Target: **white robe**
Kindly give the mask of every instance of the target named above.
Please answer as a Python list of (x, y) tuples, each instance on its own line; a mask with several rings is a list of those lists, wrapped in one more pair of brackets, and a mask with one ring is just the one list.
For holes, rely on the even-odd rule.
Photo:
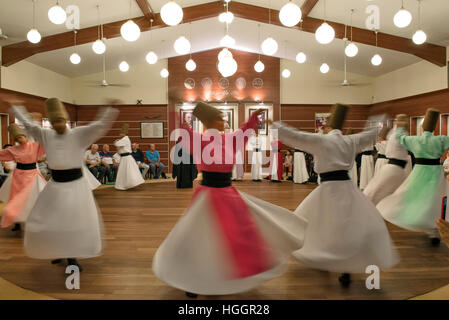
[[(405, 168), (392, 164), (387, 164), (381, 168), (379, 173), (373, 178), (365, 189), (363, 193), (376, 205), (383, 199), (396, 191), (396, 190), (407, 177), (410, 172)], [(396, 127), (390, 133), (385, 152), (387, 158), (392, 158), (400, 160), (408, 161), (407, 166), (411, 166), (410, 162), (411, 162), (407, 149), (401, 145), (396, 137)]]
[(293, 182), (296, 183), (303, 183), (308, 181), (309, 177), (304, 153), (299, 151), (295, 151), (294, 154), (293, 175)]
[(235, 158), (236, 156), (236, 164), (234, 164), (232, 172), (232, 180), (239, 180), (243, 179), (244, 175), (244, 164), (243, 160), (242, 151), (241, 150), (237, 150), (236, 153)]
[[(377, 158), (375, 163), (374, 176), (380, 172), (381, 167), (388, 163), (388, 159), (386, 158)], [(387, 141), (385, 140), (386, 141), (381, 141), (377, 143), (376, 143), (375, 147), (378, 153), (379, 154), (386, 155), (386, 151)]]
[[(361, 190), (364, 190), (374, 175), (374, 159), (373, 155), (362, 155), (361, 157), (360, 178), (360, 182), (359, 186)], [(374, 145), (370, 144), (364, 148), (361, 152), (373, 150), (373, 146)]]
[[(364, 273), (368, 265), (375, 265), (382, 269), (392, 267), (397, 261), (397, 256), (384, 221), (380, 214), (375, 207), (350, 180), (343, 181), (327, 181), (322, 183), (302, 201), (294, 213), (309, 223), (305, 232), (304, 246), (292, 254), (296, 259), (308, 266), (318, 269), (336, 272), (353, 272)], [(341, 130), (333, 130), (325, 135), (303, 132), (277, 122), (273, 124), (273, 129), (278, 129), (279, 138), (283, 143), (312, 154), (314, 158), (314, 169), (318, 174), (338, 170), (349, 170), (353, 167), (356, 154), (361, 152), (362, 148), (370, 146), (377, 135), (377, 128), (352, 135), (342, 135)]]
[[(134, 158), (130, 154), (129, 156), (121, 157), (116, 179), (115, 188), (119, 190), (126, 190), (137, 186), (145, 182), (141, 174), (138, 166)], [(132, 153), (131, 142), (128, 136), (126, 136), (114, 142), (115, 146), (119, 148), (119, 154), (128, 153)]]
[(82, 166), (83, 176), (87, 181), (89, 186), (91, 190), (94, 190), (100, 186), (101, 186), (101, 184), (98, 180), (90, 171), (86, 166)]
[[(74, 258), (87, 258), (101, 255), (103, 246), (102, 239), (102, 219), (89, 185), (86, 178), (82, 178), (69, 182), (57, 182), (51, 179), (40, 194), (28, 218), (25, 231), (24, 245), (26, 254), (32, 258), (41, 259)], [(103, 111), (97, 120), (86, 126), (69, 129), (62, 136), (51, 129), (44, 129), (34, 122), (24, 108), (14, 107), (14, 115), (24, 124), (26, 129), (46, 150), (48, 165), (52, 170), (64, 170), (84, 167), (84, 151), (93, 143), (105, 134), (118, 113), (116, 109), (108, 108)]]
[[(251, 176), (252, 180), (261, 180), (262, 178), (262, 159), (261, 144), (260, 139), (256, 136), (252, 145), (253, 150), (252, 155)], [(256, 149), (259, 151), (254, 151)]]

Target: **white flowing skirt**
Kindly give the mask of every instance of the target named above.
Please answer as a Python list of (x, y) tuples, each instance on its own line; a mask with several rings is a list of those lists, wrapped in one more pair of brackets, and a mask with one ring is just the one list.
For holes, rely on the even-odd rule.
[(352, 168), (348, 171), (348, 174), (355, 187), (358, 187), (358, 178), (357, 169), (357, 165), (354, 161)]
[(372, 155), (362, 155), (361, 159), (360, 176), (360, 184), (359, 186), (361, 190), (365, 189), (368, 184), (373, 177), (374, 175), (374, 159)]
[(292, 254), (296, 259), (308, 266), (317, 269), (345, 273), (365, 273), (366, 266), (375, 265), (382, 269), (391, 267), (397, 263), (398, 259), (385, 223), (380, 214), (372, 203), (355, 187), (351, 181), (328, 181), (323, 183), (310, 194), (299, 206), (294, 213), (305, 220), (308, 224), (305, 235), (304, 246)]
[(363, 192), (369, 200), (370, 199), (375, 206), (383, 199), (388, 196), (394, 193), (399, 186), (404, 182), (408, 175), (405, 168), (395, 165), (388, 163), (381, 168), (379, 173), (375, 175)]
[(137, 186), (145, 182), (141, 174), (138, 166), (136, 162), (133, 157), (130, 155), (121, 158), (116, 179), (115, 188), (119, 190), (126, 190)]
[(86, 166), (82, 166), (83, 177), (86, 179), (91, 190), (94, 190), (100, 186), (101, 186), (101, 184), (98, 180), (90, 171)]
[(86, 179), (81, 178), (74, 181), (62, 183), (56, 182), (52, 179), (48, 182), (38, 198), (26, 222), (24, 244), (26, 254), (30, 257), (38, 259), (81, 258), (88, 258), (101, 255), (103, 246), (102, 239), (102, 219), (91, 190)]
[(277, 263), (270, 269), (261, 273), (242, 278), (230, 278), (229, 275), (232, 268), (231, 256), (225, 245), (224, 240), (211, 204), (211, 200), (207, 192), (201, 192), (174, 227), (158, 249), (153, 259), (153, 271), (158, 278), (171, 286), (184, 291), (207, 295), (219, 295), (236, 293), (250, 290), (267, 281), (281, 275), (285, 271), (289, 255), (302, 246), (302, 239), (305, 222), (295, 216), (288, 210), (243, 193), (240, 194), (264, 239), (275, 251)]
[(294, 164), (293, 179), (294, 183), (303, 183), (308, 181), (309, 179), (304, 153), (300, 152), (295, 152), (294, 155)]
[(380, 173), (381, 168), (388, 163), (389, 159), (385, 158), (378, 158), (375, 163), (374, 176), (375, 176), (379, 173)]
[(259, 152), (254, 152), (252, 153), (252, 157), (251, 176), (252, 180), (261, 180), (262, 178), (262, 154), (259, 150)]

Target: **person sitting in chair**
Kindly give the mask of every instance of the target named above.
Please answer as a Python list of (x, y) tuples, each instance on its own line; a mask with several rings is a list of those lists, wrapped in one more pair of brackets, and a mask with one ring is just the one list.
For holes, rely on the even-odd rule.
[(146, 153), (146, 158), (149, 164), (150, 170), (154, 177), (154, 179), (158, 179), (161, 174), (162, 174), (165, 179), (165, 174), (163, 174), (163, 169), (165, 168), (164, 164), (160, 161), (160, 156), (159, 152), (155, 149), (155, 144), (150, 144), (150, 148)]
[(145, 158), (143, 152), (139, 148), (139, 144), (135, 143), (133, 143), (132, 146), (132, 156), (135, 160), (138, 166), (142, 173), (142, 177), (145, 179), (145, 177), (149, 169), (149, 165), (145, 163)]

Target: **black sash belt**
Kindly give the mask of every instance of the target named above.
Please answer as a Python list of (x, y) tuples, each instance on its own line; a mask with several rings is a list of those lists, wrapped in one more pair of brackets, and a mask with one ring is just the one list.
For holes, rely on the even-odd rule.
[(37, 168), (36, 165), (36, 163), (28, 163), (26, 164), (17, 162), (16, 164), (16, 168), (22, 170), (33, 170)]
[(385, 154), (378, 154), (377, 158), (380, 159), (386, 159), (387, 158)]
[(70, 182), (79, 179), (83, 176), (81, 168), (74, 168), (76, 169), (58, 170), (51, 170), (52, 178), (54, 181), (59, 182)]
[(282, 152), (280, 150), (276, 149), (274, 150), (272, 150), (272, 152), (277, 153)]
[(295, 152), (298, 152), (303, 153), (303, 151), (298, 149), (295, 149)]
[(129, 153), (123, 153), (119, 155), (122, 157), (123, 157), (131, 155), (131, 153), (127, 152)]
[(416, 162), (414, 163), (421, 165), (440, 165), (440, 159), (432, 159), (420, 158), (416, 158), (415, 160)]
[(388, 164), (391, 164), (399, 166), (403, 168), (405, 168), (407, 164), (407, 161), (393, 158), (389, 158)]
[(320, 175), (320, 180), (321, 182), (330, 181), (337, 181), (350, 180), (350, 178), (348, 174), (348, 171), (344, 170), (336, 170), (338, 171), (333, 171), (322, 173)]
[(372, 150), (368, 150), (370, 151), (365, 151), (360, 154), (368, 156), (370, 155), (373, 155), (374, 151)]
[(230, 172), (223, 173), (219, 172), (212, 172), (202, 171), (203, 179), (201, 183), (201, 185), (209, 187), (218, 188), (223, 188), (231, 186), (232, 184), (231, 177), (232, 179), (232, 173)]
[(253, 152), (259, 152), (262, 151), (258, 148), (255, 148), (254, 147)]

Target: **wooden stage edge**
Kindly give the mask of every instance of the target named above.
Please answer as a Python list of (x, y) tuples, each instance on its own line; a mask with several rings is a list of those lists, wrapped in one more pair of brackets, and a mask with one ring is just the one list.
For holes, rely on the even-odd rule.
[[(119, 191), (109, 187), (102, 188), (94, 192), (102, 212), (105, 225), (105, 248), (102, 256), (81, 261), (85, 270), (81, 274), (81, 290), (67, 290), (65, 286), (66, 277), (64, 265), (51, 265), (49, 261), (29, 259), (23, 252), (23, 240), (19, 235), (7, 229), (0, 230), (0, 276), (8, 282), (35, 293), (58, 299), (185, 299), (184, 292), (168, 286), (153, 275), (151, 268), (153, 255), (160, 244), (182, 214), (185, 208), (189, 204), (193, 189), (175, 189), (175, 182), (171, 180), (158, 183), (148, 183), (128, 191)], [(382, 299), (408, 299), (426, 294), (449, 284), (449, 249), (443, 244), (439, 247), (431, 247), (427, 235), (407, 231), (388, 224), (391, 235), (401, 259), (398, 265), (391, 269), (380, 272), (380, 290), (368, 290), (365, 285), (367, 274), (353, 275), (353, 282), (349, 288), (342, 288), (337, 281), (338, 274), (319, 271), (306, 268), (291, 258), (286, 273), (249, 292), (225, 296), (201, 296), (197, 299)], [(258, 183), (246, 180), (233, 183), (239, 190), (292, 210), (314, 189), (315, 185), (302, 185), (285, 182), (276, 184), (265, 181)], [(434, 292), (445, 292), (440, 298), (449, 299), (448, 289)], [(4, 299), (8, 295), (3, 294), (0, 299)]]

